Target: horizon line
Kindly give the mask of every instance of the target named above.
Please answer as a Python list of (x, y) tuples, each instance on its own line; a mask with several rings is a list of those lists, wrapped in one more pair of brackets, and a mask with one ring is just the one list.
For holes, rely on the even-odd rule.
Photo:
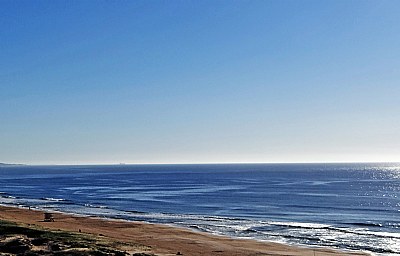
[(384, 163), (389, 164), (400, 164), (400, 161), (330, 161), (326, 162), (316, 161), (311, 161), (309, 162), (187, 162), (175, 163), (171, 162), (171, 163), (167, 162), (149, 163), (150, 162), (144, 163), (127, 163), (123, 162), (115, 163), (57, 163), (53, 164), (49, 163), (40, 163), (36, 164), (24, 163), (6, 163), (2, 162), (0, 164), (12, 166), (111, 166), (111, 165), (115, 166), (120, 165), (120, 166), (127, 165), (133, 166), (134, 165), (185, 165), (233, 165), (243, 164), (245, 165), (258, 164), (374, 164), (372, 163), (380, 164)]

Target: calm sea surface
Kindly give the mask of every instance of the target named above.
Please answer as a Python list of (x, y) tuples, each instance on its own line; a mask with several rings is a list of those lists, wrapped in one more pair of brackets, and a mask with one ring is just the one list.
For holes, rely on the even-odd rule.
[(305, 245), (329, 246), (344, 249), (364, 250), (379, 254), (400, 254), (400, 164), (247, 164), (233, 165), (130, 165), (104, 166), (26, 166), (0, 167), (0, 204), (27, 206), (59, 211), (157, 223), (165, 223), (223, 235)]

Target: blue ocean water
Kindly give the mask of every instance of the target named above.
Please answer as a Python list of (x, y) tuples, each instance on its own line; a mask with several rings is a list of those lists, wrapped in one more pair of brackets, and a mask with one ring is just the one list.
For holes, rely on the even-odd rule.
[(103, 166), (16, 166), (0, 167), (0, 204), (37, 207), (37, 208), (96, 216), (170, 224), (223, 235), (304, 245), (326, 246), (344, 249), (369, 251), (375, 254), (400, 254), (400, 164), (380, 164), (241, 164), (199, 165), (125, 165)]

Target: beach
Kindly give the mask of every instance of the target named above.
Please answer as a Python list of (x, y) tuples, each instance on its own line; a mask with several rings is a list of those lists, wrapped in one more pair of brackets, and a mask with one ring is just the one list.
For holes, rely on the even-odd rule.
[(361, 252), (351, 252), (322, 248), (307, 248), (269, 242), (263, 242), (250, 239), (235, 239), (227, 237), (208, 234), (187, 229), (174, 227), (169, 225), (153, 224), (138, 222), (97, 218), (60, 213), (53, 213), (55, 222), (44, 222), (43, 219), (44, 212), (22, 208), (0, 206), (0, 219), (4, 221), (9, 221), (14, 222), (20, 225), (49, 230), (64, 231), (85, 234), (111, 241), (125, 243), (123, 250), (131, 254), (138, 253), (142, 253), (158, 255), (215, 255), (226, 256), (265, 255), (368, 255)]

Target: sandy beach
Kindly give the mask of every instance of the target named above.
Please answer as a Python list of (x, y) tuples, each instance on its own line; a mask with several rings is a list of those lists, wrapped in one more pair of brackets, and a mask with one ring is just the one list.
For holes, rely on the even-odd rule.
[(87, 217), (58, 213), (54, 214), (55, 222), (43, 222), (43, 211), (0, 206), (0, 219), (17, 223), (26, 226), (49, 230), (59, 230), (90, 235), (107, 239), (106, 240), (126, 243), (122, 249), (132, 254), (141, 252), (150, 254), (161, 255), (218, 255), (222, 256), (269, 255), (368, 255), (362, 252), (347, 252), (330, 249), (320, 248), (306, 248), (268, 242), (263, 242), (246, 239), (235, 239), (203, 233), (181, 228), (165, 225), (115, 220)]

